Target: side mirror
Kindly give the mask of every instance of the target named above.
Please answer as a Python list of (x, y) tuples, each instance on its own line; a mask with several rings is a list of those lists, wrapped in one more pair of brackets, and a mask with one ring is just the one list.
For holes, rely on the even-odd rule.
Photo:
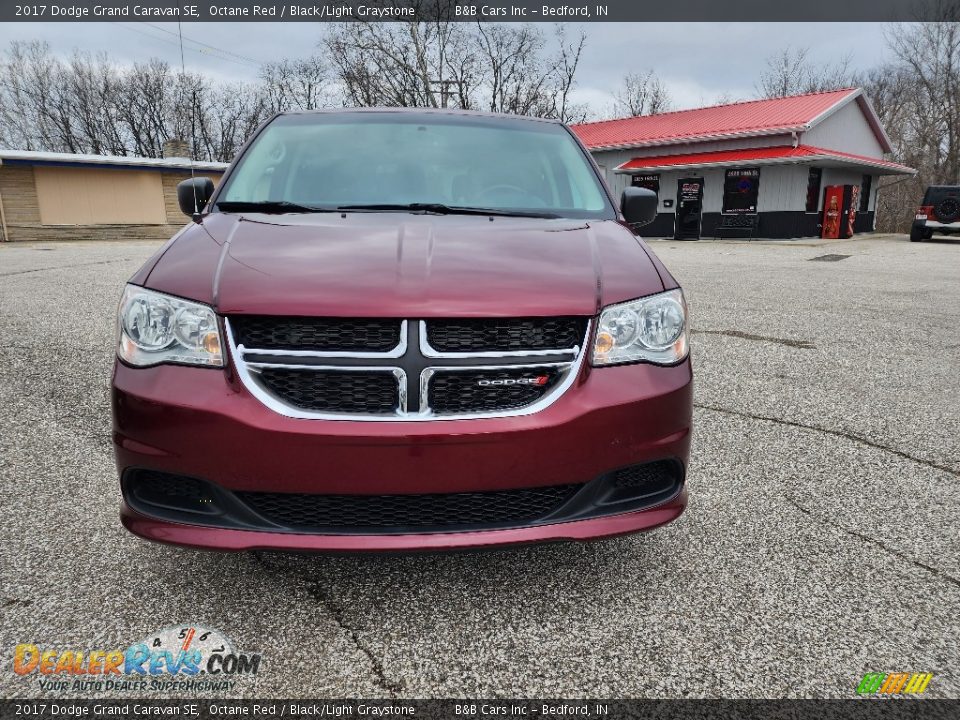
[(203, 210), (214, 193), (214, 182), (208, 177), (197, 177), (180, 182), (177, 187), (177, 196), (180, 209), (184, 214), (193, 218)]
[(621, 200), (621, 209), (627, 223), (634, 226), (648, 225), (656, 219), (658, 207), (658, 195), (651, 190), (644, 188), (630, 186), (624, 189)]

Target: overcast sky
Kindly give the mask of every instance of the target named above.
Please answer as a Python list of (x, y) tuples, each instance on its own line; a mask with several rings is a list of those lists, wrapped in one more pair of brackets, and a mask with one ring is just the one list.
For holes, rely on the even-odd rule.
[[(626, 72), (652, 68), (666, 82), (677, 109), (709, 104), (720, 96), (746, 100), (754, 96), (757, 79), (767, 57), (786, 46), (809, 48), (811, 57), (833, 64), (849, 53), (855, 68), (866, 69), (883, 61), (887, 55), (884, 39), (884, 26), (878, 23), (732, 23), (592, 24), (582, 26), (589, 36), (578, 79), (577, 100), (589, 103), (599, 114), (611, 104), (611, 93)], [(187, 68), (205, 71), (209, 75), (239, 80), (255, 80), (258, 64), (279, 58), (311, 54), (322, 34), (322, 25), (307, 23), (238, 23), (184, 23), (183, 28)], [(95, 52), (104, 51), (121, 64), (155, 56), (179, 66), (180, 60), (176, 23), (0, 23), (0, 48), (15, 39), (45, 39), (58, 54), (69, 55), (74, 48)]]

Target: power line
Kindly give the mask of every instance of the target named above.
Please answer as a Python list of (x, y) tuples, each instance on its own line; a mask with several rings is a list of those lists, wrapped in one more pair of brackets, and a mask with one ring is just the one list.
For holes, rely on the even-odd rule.
[[(179, 48), (179, 43), (174, 40), (168, 40), (165, 38), (154, 35), (132, 25), (127, 23), (116, 23), (122, 25), (124, 29), (131, 30), (159, 42), (163, 42)], [(259, 68), (259, 65), (253, 61), (246, 61), (219, 55), (214, 55), (218, 59), (249, 67), (251, 65)], [(185, 48), (190, 51), (201, 54), (213, 54), (211, 51), (192, 48)]]
[[(250, 59), (237, 59), (241, 56), (230, 57), (218, 53), (229, 51), (222, 51), (210, 45), (208, 49), (185, 48), (190, 51), (201, 54), (213, 55), (219, 59), (241, 65), (259, 67), (259, 63)], [(180, 43), (176, 40), (169, 40), (165, 38), (156, 36), (130, 24), (124, 24), (130, 29), (152, 39), (179, 47)], [(171, 33), (165, 29), (156, 27), (148, 23), (143, 24), (151, 25), (154, 29), (177, 37), (176, 33)]]
[[(247, 62), (254, 65), (259, 66), (261, 63), (252, 58), (235, 53), (191, 38), (183, 34), (182, 40), (192, 43)], [(152, 23), (146, 22), (144, 24), (154, 29), (179, 38), (178, 34)]]

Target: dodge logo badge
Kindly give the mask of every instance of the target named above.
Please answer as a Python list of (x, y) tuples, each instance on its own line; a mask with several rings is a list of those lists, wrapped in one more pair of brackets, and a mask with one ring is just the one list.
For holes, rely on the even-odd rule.
[(531, 378), (507, 378), (487, 380), (488, 379), (479, 380), (478, 385), (482, 387), (503, 386), (525, 385), (536, 386), (542, 386), (546, 384), (549, 378), (546, 374)]

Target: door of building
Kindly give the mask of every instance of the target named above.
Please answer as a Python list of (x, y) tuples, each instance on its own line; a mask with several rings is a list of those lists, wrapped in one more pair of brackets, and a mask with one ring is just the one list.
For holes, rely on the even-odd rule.
[(701, 224), (703, 189), (703, 178), (685, 178), (678, 181), (677, 206), (676, 210), (675, 239), (700, 239)]

